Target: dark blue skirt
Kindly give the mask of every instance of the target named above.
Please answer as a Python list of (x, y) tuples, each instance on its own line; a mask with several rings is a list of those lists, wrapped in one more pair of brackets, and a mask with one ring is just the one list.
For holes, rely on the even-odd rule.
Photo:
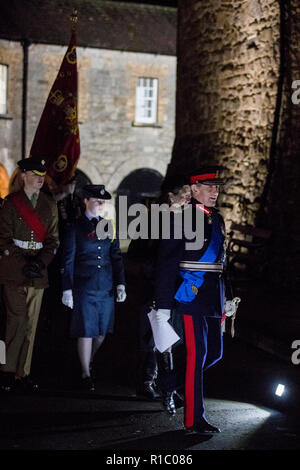
[(108, 333), (112, 333), (114, 328), (114, 298), (112, 292), (104, 292), (100, 290), (96, 290), (88, 289), (86, 285), (84, 289), (73, 289), (74, 308), (72, 314), (70, 329), (70, 336), (77, 338), (82, 337), (93, 338), (106, 335)]

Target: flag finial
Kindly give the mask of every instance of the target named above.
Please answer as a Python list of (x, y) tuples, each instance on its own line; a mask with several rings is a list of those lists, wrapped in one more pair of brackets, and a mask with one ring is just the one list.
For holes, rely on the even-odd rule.
[(76, 26), (78, 21), (78, 14), (77, 16), (78, 11), (75, 9), (73, 9), (71, 16), (70, 14), (70, 19), (72, 26), (72, 30), (74, 31), (76, 30)]

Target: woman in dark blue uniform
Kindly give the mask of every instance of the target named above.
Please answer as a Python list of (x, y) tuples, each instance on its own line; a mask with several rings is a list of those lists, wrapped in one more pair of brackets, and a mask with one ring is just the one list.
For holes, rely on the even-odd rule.
[(62, 285), (63, 293), (62, 302), (67, 306), (73, 309), (70, 330), (71, 337), (78, 338), (77, 348), (82, 370), (82, 387), (93, 392), (95, 388), (91, 375), (91, 365), (95, 354), (101, 345), (107, 333), (112, 333), (114, 326), (114, 295), (116, 291), (118, 303), (126, 300), (124, 267), (118, 239), (113, 236), (103, 237), (103, 228), (107, 221), (103, 218), (105, 201), (111, 199), (111, 195), (106, 191), (104, 185), (88, 185), (83, 188), (84, 194), (85, 214), (74, 222), (71, 226), (66, 229), (62, 246)]

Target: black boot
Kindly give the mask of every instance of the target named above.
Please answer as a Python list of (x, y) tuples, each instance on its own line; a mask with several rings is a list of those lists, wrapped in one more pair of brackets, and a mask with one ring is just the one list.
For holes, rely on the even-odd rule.
[(176, 409), (174, 401), (174, 392), (162, 392), (162, 403), (164, 408), (169, 414), (174, 415), (176, 414)]
[(165, 352), (161, 353), (157, 352), (158, 376), (162, 398), (162, 403), (165, 409), (169, 414), (174, 415), (176, 414), (176, 409), (174, 401), (174, 396), (175, 390), (168, 390), (168, 379), (173, 370), (173, 357), (172, 352)]
[(157, 376), (157, 365), (155, 352), (151, 351), (143, 354), (140, 361), (138, 375), (136, 390), (137, 395), (142, 396), (150, 400), (157, 400), (160, 396), (155, 389), (155, 380)]
[(3, 393), (10, 393), (13, 391), (15, 383), (15, 374), (10, 372), (0, 372), (0, 388)]

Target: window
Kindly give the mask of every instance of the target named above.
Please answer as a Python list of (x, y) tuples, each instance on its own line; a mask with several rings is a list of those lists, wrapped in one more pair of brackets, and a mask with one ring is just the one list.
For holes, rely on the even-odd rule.
[(136, 103), (135, 122), (139, 123), (150, 124), (155, 124), (157, 119), (157, 101), (158, 79), (154, 78), (139, 78), (136, 90)]
[(0, 114), (6, 114), (7, 112), (7, 86), (8, 66), (1, 64), (0, 65)]

